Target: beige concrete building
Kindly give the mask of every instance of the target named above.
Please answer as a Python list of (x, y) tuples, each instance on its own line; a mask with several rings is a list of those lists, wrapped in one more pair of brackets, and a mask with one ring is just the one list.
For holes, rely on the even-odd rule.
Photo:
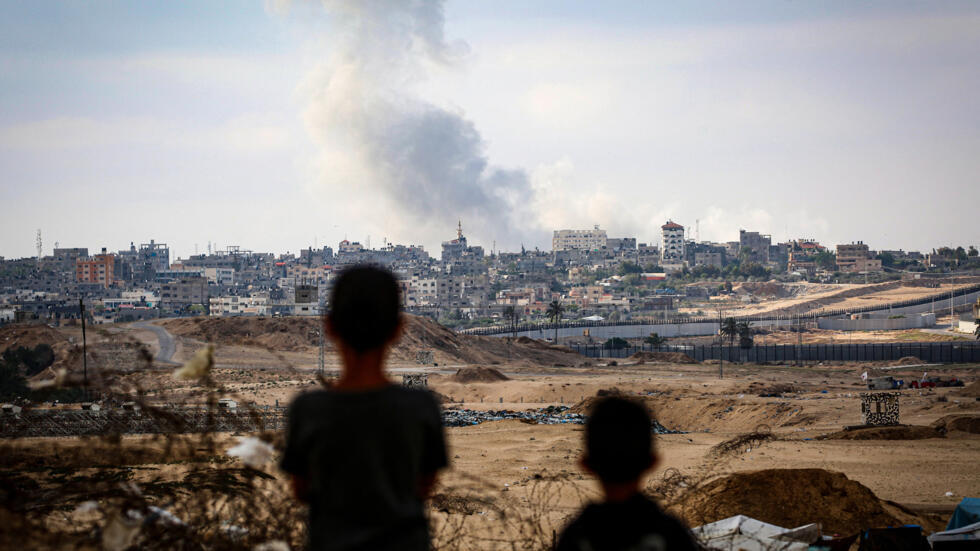
[(882, 270), (882, 265), (880, 260), (872, 257), (867, 245), (859, 241), (860, 242), (849, 244), (841, 244), (837, 245), (837, 266), (839, 271), (852, 273), (855, 272), (877, 272)]
[(592, 230), (555, 230), (553, 236), (553, 251), (558, 251), (575, 249), (590, 250), (598, 250), (607, 246), (607, 233), (596, 225)]

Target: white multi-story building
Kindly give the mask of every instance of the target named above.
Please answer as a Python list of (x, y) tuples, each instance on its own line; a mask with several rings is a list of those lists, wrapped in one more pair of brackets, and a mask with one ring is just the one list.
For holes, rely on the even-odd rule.
[(608, 238), (605, 230), (601, 230), (597, 224), (592, 230), (555, 230), (553, 236), (553, 251), (558, 251), (574, 249), (589, 250), (598, 250), (606, 247)]
[(107, 310), (113, 310), (122, 307), (135, 307), (139, 306), (152, 307), (157, 306), (159, 301), (159, 297), (150, 291), (144, 290), (137, 289), (130, 291), (123, 291), (120, 297), (102, 298), (103, 307)]
[(216, 267), (204, 267), (204, 274), (209, 283), (230, 286), (234, 284), (234, 276), (235, 272), (234, 268)]
[(233, 296), (211, 297), (209, 302), (210, 308), (210, 315), (214, 317), (222, 317), (244, 315), (252, 315), (263, 316), (267, 314), (269, 297), (257, 295), (259, 296)]
[(438, 298), (438, 280), (434, 278), (421, 278), (412, 280), (412, 288), (415, 298), (417, 306), (427, 306), (437, 304)]
[(682, 268), (684, 263), (685, 253), (684, 227), (672, 221), (668, 220), (662, 227), (661, 265), (669, 271), (678, 266)]

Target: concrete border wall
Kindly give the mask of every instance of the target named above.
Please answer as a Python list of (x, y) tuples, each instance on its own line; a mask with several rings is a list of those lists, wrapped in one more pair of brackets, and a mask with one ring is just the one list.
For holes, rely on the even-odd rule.
[(889, 330), (896, 330), (929, 327), (936, 325), (936, 315), (931, 313), (923, 314), (895, 314), (905, 316), (900, 318), (893, 318), (878, 316), (858, 319), (840, 318), (818, 318), (817, 322), (818, 328), (831, 330), (846, 331)]

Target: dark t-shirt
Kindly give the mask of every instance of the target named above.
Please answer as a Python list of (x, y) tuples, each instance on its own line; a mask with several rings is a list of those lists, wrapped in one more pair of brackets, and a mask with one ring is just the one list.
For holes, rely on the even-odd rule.
[(587, 506), (574, 521), (564, 528), (555, 551), (684, 551), (697, 549), (688, 529), (677, 520), (663, 512), (656, 504), (641, 494), (637, 494), (633, 497), (620, 503), (594, 503)]
[(391, 386), (364, 391), (318, 391), (300, 395), (290, 406), (286, 449), (280, 465), (286, 472), (306, 478), (310, 485), (309, 505), (310, 509), (309, 548), (318, 550), (389, 549), (423, 550), (429, 548), (428, 528), (419, 491), (419, 479), (447, 465), (445, 442), (439, 405), (428, 391)]

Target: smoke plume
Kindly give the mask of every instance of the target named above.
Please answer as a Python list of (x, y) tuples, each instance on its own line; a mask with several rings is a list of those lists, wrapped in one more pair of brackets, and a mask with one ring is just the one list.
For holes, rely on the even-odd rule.
[(445, 41), (443, 1), (381, 1), (323, 0), (333, 31), (329, 57), (305, 83), (311, 98), (305, 121), (320, 149), (319, 172), (327, 193), (343, 202), (343, 210), (362, 224), (399, 237), (435, 239), (450, 236), (458, 217), (484, 244), (495, 238), (499, 245), (516, 246), (526, 237), (533, 219), (526, 210), (532, 190), (524, 170), (504, 170), (488, 163), (483, 137), (465, 116), (429, 102), (415, 90), (431, 69), (458, 65), (467, 51), (465, 44)]

